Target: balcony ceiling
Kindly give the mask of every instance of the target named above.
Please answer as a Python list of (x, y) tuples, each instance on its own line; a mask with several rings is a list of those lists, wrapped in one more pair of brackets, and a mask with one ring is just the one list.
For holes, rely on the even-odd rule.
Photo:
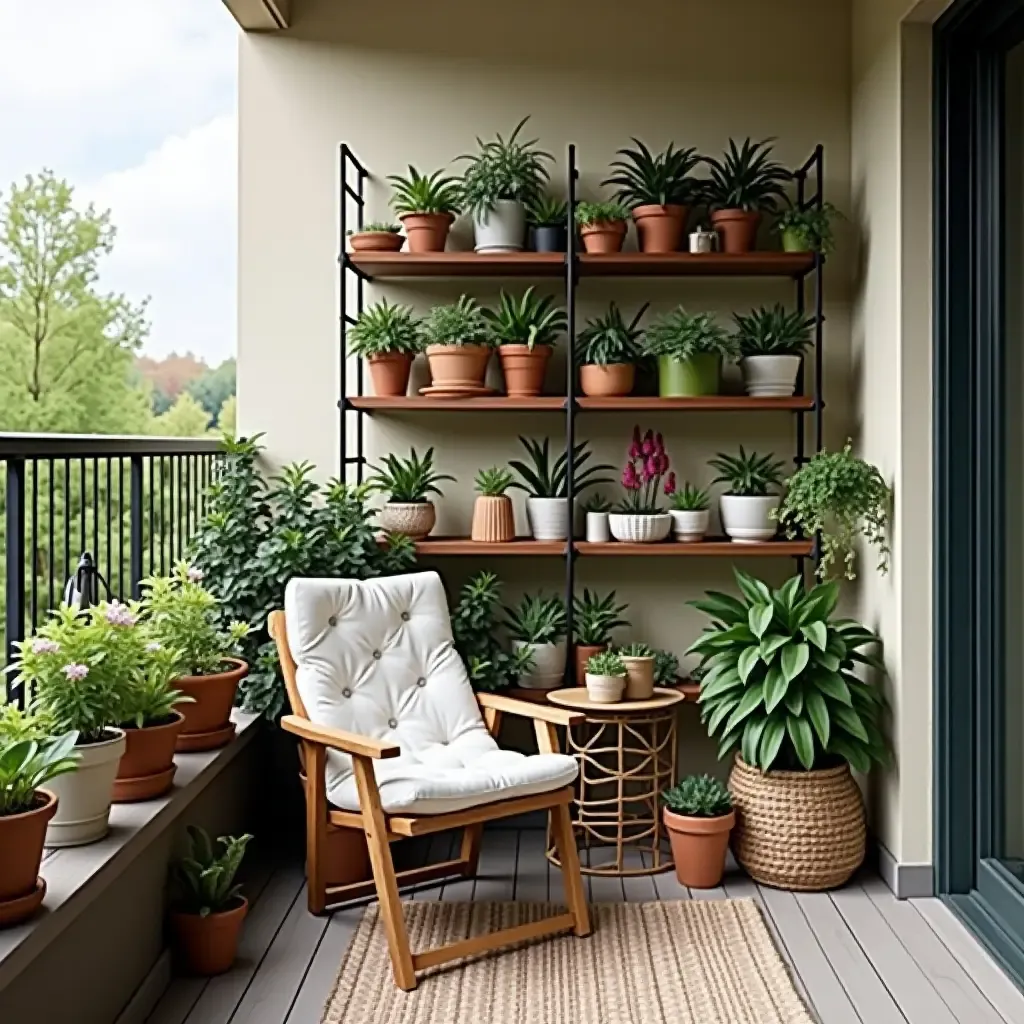
[(289, 23), (290, 0), (223, 0), (224, 4), (242, 28), (247, 31), (276, 31), (287, 28)]

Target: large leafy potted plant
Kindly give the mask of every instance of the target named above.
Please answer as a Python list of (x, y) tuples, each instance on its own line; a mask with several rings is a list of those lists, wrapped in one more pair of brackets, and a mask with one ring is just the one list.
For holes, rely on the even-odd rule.
[(729, 790), (721, 781), (707, 775), (690, 775), (662, 793), (663, 819), (670, 841), (676, 876), (680, 884), (689, 888), (708, 889), (719, 886), (723, 876), (730, 835), (735, 823), (735, 815)]
[(533, 249), (537, 252), (546, 252), (563, 253), (567, 248), (568, 205), (566, 201), (547, 195), (542, 195), (529, 202), (527, 209), (527, 217), (530, 228)]
[(802, 355), (810, 343), (810, 333), (815, 321), (798, 311), (787, 311), (783, 305), (777, 303), (772, 308), (760, 307), (747, 314), (734, 314), (735, 338), (741, 358), (740, 363), (747, 393), (753, 397), (788, 397), (795, 393)]
[(451, 396), (463, 393), (469, 396), (480, 393), (483, 389), (488, 364), (492, 354), (494, 342), (481, 306), (474, 300), (462, 294), (455, 303), (433, 307), (420, 322), (420, 336), (428, 361), (432, 382), (431, 390)]
[(551, 690), (563, 685), (566, 663), (566, 611), (561, 598), (553, 595), (526, 594), (515, 607), (506, 607), (506, 628), (516, 651), (525, 648), (529, 654), (530, 668), (520, 676), (520, 685), (525, 688)]
[(671, 253), (679, 249), (685, 230), (690, 204), (695, 195), (695, 180), (690, 176), (702, 159), (694, 148), (676, 150), (671, 142), (664, 152), (655, 155), (639, 140), (633, 137), (634, 149), (626, 148), (617, 151), (620, 158), (611, 163), (616, 172), (601, 184), (617, 186), (616, 199), (631, 209), (637, 229), (640, 251), (648, 253)]
[(641, 436), (640, 427), (635, 425), (621, 479), (626, 495), (609, 517), (610, 532), (616, 540), (633, 543), (655, 543), (665, 540), (672, 528), (672, 516), (658, 505), (662, 490), (669, 496), (675, 492), (675, 474), (670, 471), (670, 463), (661, 434), (649, 429)]
[(394, 454), (385, 455), (381, 466), (375, 467), (367, 482), (371, 489), (388, 495), (380, 516), (381, 524), (387, 532), (404, 534), (415, 540), (428, 536), (436, 522), (436, 509), (429, 496), (442, 494), (438, 484), (443, 481), (455, 481), (455, 477), (437, 472), (434, 468), (434, 450), (431, 446), (421, 458), (414, 449), (410, 449), (410, 458), (404, 459)]
[(574, 216), (585, 250), (589, 254), (612, 254), (621, 251), (627, 232), (628, 208), (618, 201), (601, 201), (593, 202), (581, 201), (576, 204)]
[(646, 302), (627, 325), (616, 303), (612, 301), (604, 315), (588, 320), (577, 336), (576, 356), (579, 367), (580, 388), (585, 395), (595, 397), (612, 397), (629, 395), (634, 388), (636, 365), (641, 356), (638, 343), (643, 332), (637, 326), (650, 304)]
[(573, 596), (573, 621), (575, 645), (575, 665), (577, 686), (585, 685), (586, 666), (591, 656), (604, 650), (610, 645), (614, 630), (630, 625), (623, 617), (627, 610), (627, 604), (618, 604), (616, 592), (612, 591), (602, 596), (596, 591), (592, 592), (585, 588), (581, 596)]
[(348, 351), (365, 360), (369, 368), (375, 394), (384, 397), (406, 396), (413, 359), (421, 349), (418, 321), (410, 307), (393, 304), (383, 298), (365, 309), (347, 332)]
[(496, 466), (480, 470), (474, 482), (478, 495), (474, 503), (471, 531), (471, 540), (483, 543), (505, 543), (515, 539), (515, 525), (513, 503), (507, 492), (513, 484), (513, 474), (506, 468)]
[(526, 220), (526, 205), (535, 201), (542, 193), (550, 175), (544, 161), (554, 161), (551, 154), (537, 148), (537, 139), (523, 140), (520, 134), (530, 117), (525, 117), (515, 128), (507, 140), (499, 134), (494, 140), (484, 141), (477, 137), (477, 152), (458, 157), (468, 163), (461, 184), (461, 201), (473, 219), (476, 251), (482, 253), (521, 251), (524, 247)]
[(880, 725), (885, 702), (880, 686), (856, 674), (865, 666), (884, 674), (879, 637), (856, 620), (834, 616), (840, 588), (834, 581), (805, 590), (801, 576), (793, 577), (777, 590), (736, 569), (739, 597), (711, 591), (693, 604), (713, 620), (687, 652), (699, 655), (704, 672), (699, 697), (702, 718), (711, 736), (719, 741), (719, 757), (737, 752), (729, 783), (738, 815), (733, 847), (738, 861), (756, 881), (786, 889), (814, 891), (843, 885), (863, 863), (866, 833), (863, 799), (850, 769), (868, 773), (874, 763), (888, 764), (891, 756)]
[(781, 238), (783, 252), (819, 252), (825, 255), (831, 254), (836, 246), (832, 224), (834, 220), (843, 219), (842, 215), (834, 205), (826, 201), (820, 206), (812, 205), (803, 209), (795, 205), (789, 205), (777, 218), (775, 227)]
[(534, 397), (542, 393), (545, 374), (556, 338), (566, 330), (567, 322), (565, 311), (556, 306), (551, 296), (536, 296), (531, 285), (518, 300), (502, 290), (496, 308), (482, 310), (493, 339), (497, 344), (508, 397)]
[(348, 241), (353, 252), (396, 252), (400, 250), (405, 240), (399, 227), (389, 222), (382, 221), (378, 222), (370, 222), (360, 229), (348, 231)]
[(392, 175), (387, 178), (394, 188), (391, 205), (406, 232), (409, 253), (427, 253), (444, 251), (451, 226), (460, 209), (459, 202), (460, 187), (458, 181), (440, 170), (428, 175), (421, 174), (410, 164), (407, 175)]
[(718, 453), (708, 464), (719, 472), (712, 483), (725, 483), (728, 489), (720, 498), (720, 514), (724, 532), (735, 542), (746, 543), (770, 541), (777, 531), (772, 515), (779, 505), (781, 497), (773, 488), (781, 488), (783, 463), (772, 455), (747, 454), (742, 444), (737, 455)]
[(659, 385), (660, 397), (695, 397), (719, 394), (723, 358), (733, 358), (737, 351), (735, 340), (709, 313), (690, 314), (680, 305), (674, 310), (657, 318), (648, 326), (643, 341), (643, 348), (646, 354), (657, 360)]
[(673, 533), (676, 540), (685, 543), (695, 543), (703, 540), (708, 530), (710, 517), (710, 497), (707, 491), (685, 481), (681, 486), (676, 488), (670, 496), (670, 507), (669, 512), (672, 518)]

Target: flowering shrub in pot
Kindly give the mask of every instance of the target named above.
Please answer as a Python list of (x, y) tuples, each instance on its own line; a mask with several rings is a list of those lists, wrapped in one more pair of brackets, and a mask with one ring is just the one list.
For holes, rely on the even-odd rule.
[(669, 835), (677, 880), (684, 886), (700, 889), (719, 887), (723, 875), (730, 834), (735, 823), (735, 815), (729, 790), (722, 782), (707, 775), (685, 777), (678, 785), (662, 792), (664, 824)]
[(741, 444), (738, 455), (719, 454), (708, 463), (719, 472), (712, 483), (725, 483), (729, 490), (720, 497), (720, 513), (724, 531), (734, 542), (745, 543), (770, 541), (777, 533), (772, 514), (777, 509), (782, 497), (771, 489), (781, 487), (783, 463), (772, 455), (747, 454)]
[(621, 480), (626, 495), (609, 517), (609, 524), (612, 535), (616, 540), (635, 543), (653, 543), (665, 540), (672, 528), (672, 517), (658, 506), (661, 491), (670, 496), (676, 491), (675, 474), (669, 472), (670, 464), (661, 434), (649, 429), (642, 437), (639, 426), (635, 426)]
[(707, 313), (690, 314), (680, 305), (674, 310), (657, 318), (649, 325), (644, 336), (643, 347), (645, 354), (657, 360), (660, 397), (693, 397), (719, 394), (723, 358), (734, 358), (738, 350), (733, 337)]
[(444, 252), (450, 229), (459, 210), (459, 182), (440, 170), (428, 175), (421, 174), (410, 164), (407, 176), (393, 175), (387, 177), (394, 189), (391, 205), (406, 231), (409, 253)]
[(411, 368), (415, 355), (422, 350), (418, 322), (410, 307), (391, 304), (384, 298), (365, 309), (346, 333), (348, 352), (367, 361), (375, 394), (384, 397), (400, 397), (407, 393)]
[(701, 542), (708, 531), (710, 516), (710, 497), (707, 491), (686, 481), (670, 495), (670, 514), (672, 518), (673, 533), (676, 540), (686, 543)]
[(587, 321), (577, 337), (576, 356), (579, 367), (580, 388), (585, 395), (595, 397), (614, 397), (629, 395), (634, 388), (636, 364), (641, 358), (638, 342), (642, 332), (637, 326), (650, 304), (645, 302), (630, 323), (626, 323), (616, 303), (612, 300), (605, 315)]
[(587, 254), (611, 254), (621, 251), (626, 236), (629, 211), (623, 204), (617, 201), (600, 201), (598, 202), (578, 202), (574, 212), (574, 218), (579, 230)]
[(475, 498), (471, 530), (471, 540), (486, 543), (504, 543), (515, 539), (514, 511), (511, 499), (506, 492), (510, 489), (513, 483), (511, 470), (496, 466), (479, 471), (474, 484), (479, 496)]
[(565, 331), (567, 324), (566, 312), (554, 305), (552, 296), (537, 297), (532, 286), (517, 300), (502, 289), (496, 309), (484, 309), (483, 314), (487, 322), (492, 340), (496, 342), (505, 380), (507, 394), (511, 397), (533, 397), (541, 394), (546, 370), (557, 336)]
[(421, 459), (415, 449), (410, 449), (410, 457), (405, 460), (394, 454), (386, 455), (381, 466), (375, 467), (367, 482), (371, 490), (388, 494), (388, 499), (381, 511), (381, 524), (389, 533), (401, 533), (415, 540), (428, 536), (436, 522), (436, 509), (428, 495), (442, 495), (438, 484), (442, 481), (455, 481), (453, 475), (436, 473), (433, 462), (434, 448), (429, 448)]
[(493, 350), (494, 342), (482, 309), (475, 300), (463, 295), (455, 303), (432, 308), (420, 323), (420, 337), (429, 365), (433, 387), (471, 394), (483, 388), (488, 364)]
[(783, 305), (777, 304), (770, 309), (762, 306), (745, 315), (734, 314), (736, 343), (741, 357), (740, 363), (748, 395), (755, 397), (787, 397), (795, 393), (802, 355), (810, 343), (810, 332), (816, 322), (797, 311), (787, 311)]
[(630, 625), (623, 616), (627, 610), (627, 604), (617, 604), (616, 592), (612, 591), (602, 596), (596, 591), (592, 592), (585, 588), (581, 596), (573, 596), (573, 619), (575, 646), (575, 665), (577, 686), (585, 685), (586, 666), (591, 656), (604, 650), (610, 645), (613, 631)]
[(400, 251), (404, 242), (404, 237), (401, 233), (401, 228), (389, 222), (370, 222), (360, 229), (354, 230), (350, 229), (347, 233), (350, 247), (355, 252), (363, 252)]
[(585, 677), (589, 700), (595, 703), (616, 703), (621, 701), (626, 685), (626, 666), (621, 657), (613, 651), (604, 651), (593, 655), (587, 660)]
[(530, 669), (520, 675), (520, 685), (526, 688), (543, 689), (555, 689), (563, 684), (566, 664), (566, 613), (562, 599), (554, 595), (526, 594), (516, 607), (506, 607), (506, 628), (516, 651), (524, 649), (529, 653)]

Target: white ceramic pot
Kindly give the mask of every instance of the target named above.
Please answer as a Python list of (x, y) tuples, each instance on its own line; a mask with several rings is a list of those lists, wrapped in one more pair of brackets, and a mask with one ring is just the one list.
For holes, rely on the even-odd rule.
[(564, 498), (550, 498), (528, 497), (526, 501), (527, 515), (531, 534), (535, 540), (564, 540), (568, 538), (569, 526), (568, 501)]
[(124, 731), (117, 729), (109, 729), (110, 739), (98, 743), (79, 746), (75, 748), (80, 757), (76, 770), (48, 781), (47, 786), (58, 798), (57, 811), (47, 827), (46, 845), (50, 847), (66, 847), (82, 845), (97, 841), (106, 835), (115, 779), (120, 759), (125, 750), (126, 742)]
[(387, 502), (380, 511), (380, 524), (388, 532), (405, 534), (414, 539), (422, 539), (429, 535), (436, 522), (436, 509), (431, 501), (414, 503)]
[(747, 394), (752, 397), (788, 397), (793, 395), (796, 389), (796, 382), (802, 357), (794, 355), (758, 355), (745, 357), (740, 361)]
[(564, 686), (567, 650), (565, 641), (548, 644), (533, 644), (515, 640), (513, 645), (517, 650), (527, 646), (533, 654), (533, 667), (530, 672), (520, 677), (519, 684), (524, 688), (551, 690)]
[(610, 704), (620, 702), (626, 685), (625, 676), (596, 675), (588, 672), (585, 677), (588, 699), (594, 703)]
[(708, 532), (710, 516), (710, 510), (671, 510), (673, 533), (676, 540), (682, 542), (700, 542)]
[(734, 542), (743, 543), (770, 541), (777, 533), (777, 524), (769, 515), (780, 503), (780, 495), (756, 496), (739, 496), (726, 494), (721, 496), (720, 508), (723, 530)]
[(522, 251), (524, 247), (526, 228), (526, 215), (524, 203), (517, 200), (498, 200), (493, 210), (473, 220), (475, 243), (475, 250), (480, 253), (493, 253)]
[(609, 526), (609, 512), (588, 512), (586, 514), (586, 528), (585, 537), (587, 542), (594, 543), (604, 543), (609, 542), (611, 538)]
[(668, 512), (651, 514), (617, 513), (609, 513), (609, 527), (612, 535), (617, 541), (636, 543), (654, 543), (664, 541), (668, 536), (672, 528), (673, 518)]

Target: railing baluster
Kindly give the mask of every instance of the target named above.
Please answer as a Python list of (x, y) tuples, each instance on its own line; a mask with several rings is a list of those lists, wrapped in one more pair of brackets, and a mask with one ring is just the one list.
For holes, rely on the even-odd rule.
[(31, 491), (31, 520), (29, 554), (28, 559), (31, 573), (30, 594), (30, 619), (33, 630), (38, 622), (38, 582), (37, 578), (38, 560), (38, 476), (39, 464), (36, 460), (31, 465), (31, 476), (32, 480)]
[[(84, 457), (79, 459), (79, 496), (80, 538), (79, 551), (75, 554), (80, 556), (87, 548), (86, 525), (87, 521), (86, 498), (87, 477), (86, 470), (86, 461)], [(71, 574), (70, 564), (66, 576)]]
[(155, 526), (154, 516), (155, 504), (155, 457), (151, 457), (148, 461), (148, 469), (149, 487), (148, 491), (149, 511), (148, 521), (149, 529), (149, 573), (153, 574), (155, 570), (154, 550)]
[(71, 509), (71, 460), (65, 457), (64, 465), (64, 560), (60, 577), (62, 594), (63, 590), (63, 583), (69, 573), (70, 557)]
[(160, 572), (162, 576), (166, 573), (166, 564), (165, 560), (166, 540), (165, 497), (165, 459), (162, 455), (159, 460), (160, 472), (159, 508), (160, 512)]
[[(124, 462), (123, 457), (118, 457), (118, 573), (118, 596), (123, 600), (125, 596), (124, 571)], [(141, 492), (139, 498), (141, 507)]]
[[(137, 599), (140, 595), (139, 583), (143, 576), (143, 504), (144, 474), (143, 457), (132, 455), (130, 465), (130, 580), (132, 597)], [(152, 544), (152, 501), (150, 501), (150, 544)], [(150, 550), (150, 561), (152, 564), (152, 546)]]
[[(24, 543), (25, 527), (25, 460), (21, 457), (8, 457), (6, 461), (6, 510), (5, 595), (6, 599), (5, 618), (5, 640), (7, 665), (12, 662), (16, 653), (15, 643), (24, 639), (25, 553)], [(12, 699), (12, 677), (8, 675), (7, 700)], [(20, 704), (24, 706), (27, 695), (23, 691), (19, 697)]]
[(92, 462), (93, 522), (93, 545), (94, 563), (98, 571), (100, 564), (99, 513), (99, 466), (98, 459), (94, 458)]
[(55, 571), (56, 551), (54, 529), (55, 514), (54, 509), (55, 489), (54, 485), (55, 467), (54, 458), (49, 458), (48, 463), (48, 559), (49, 566), (48, 579), (48, 610), (52, 611), (56, 606), (55, 601)]
[(105, 459), (106, 485), (105, 497), (106, 519), (106, 578), (108, 586), (112, 586), (112, 502), (113, 498), (112, 489), (112, 458)]

